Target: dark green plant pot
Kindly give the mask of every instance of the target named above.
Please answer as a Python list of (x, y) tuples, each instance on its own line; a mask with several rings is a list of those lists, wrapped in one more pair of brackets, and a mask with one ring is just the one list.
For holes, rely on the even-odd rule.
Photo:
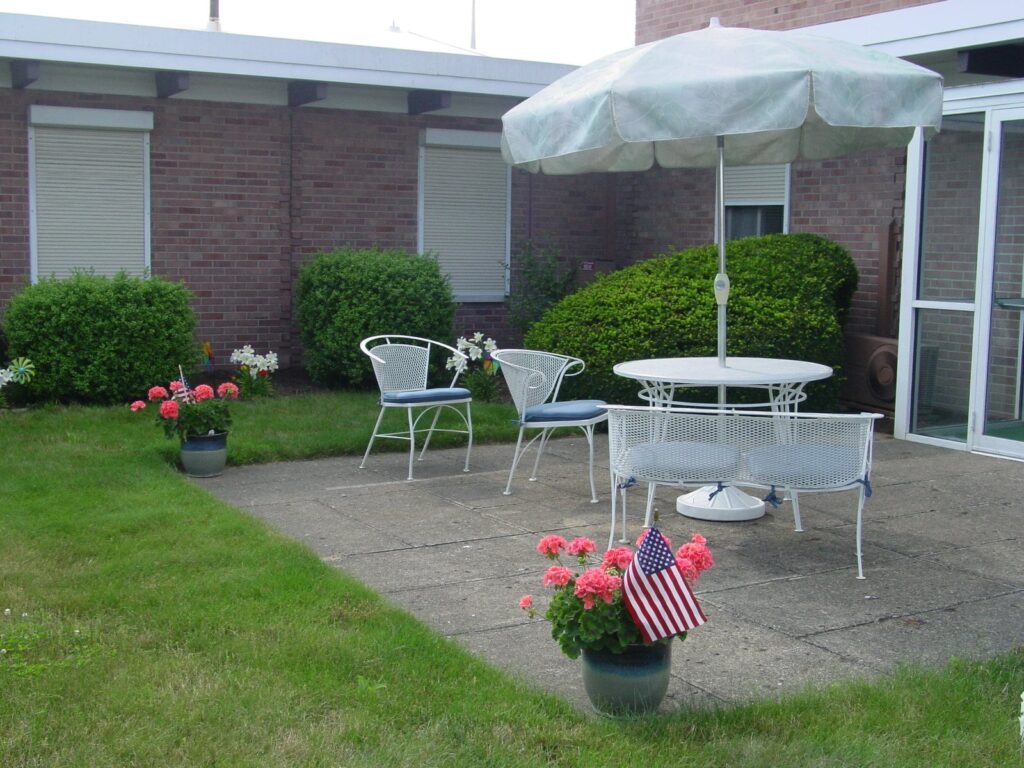
[(605, 651), (582, 650), (584, 687), (593, 706), (598, 712), (611, 715), (639, 715), (656, 711), (664, 698), (669, 684), (671, 665), (671, 643), (658, 643), (651, 645), (630, 645), (623, 654), (615, 654)]
[(227, 449), (226, 445), (228, 433), (224, 432), (206, 435), (190, 436), (181, 443), (181, 461), (187, 475), (194, 477), (213, 477), (222, 474), (226, 461)]

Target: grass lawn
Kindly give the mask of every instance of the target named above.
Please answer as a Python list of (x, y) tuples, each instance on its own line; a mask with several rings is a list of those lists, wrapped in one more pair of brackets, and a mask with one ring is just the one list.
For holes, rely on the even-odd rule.
[[(851, 683), (722, 711), (685, 712), (641, 721), (612, 721), (582, 714), (555, 697), (528, 689), (462, 651), (301, 547), (190, 484), (171, 464), (176, 450), (151, 423), (152, 413), (132, 414), (125, 408), (51, 408), (0, 415), (0, 649), (0, 766), (582, 766), (1006, 766), (1022, 764), (1016, 721), (1024, 681), (1024, 652), (980, 663), (954, 661), (945, 671), (904, 670), (875, 684)], [(362, 452), (375, 414), (374, 395), (314, 394), (237, 404), (230, 449), (232, 463)], [(515, 437), (509, 406), (474, 407), (478, 441)]]

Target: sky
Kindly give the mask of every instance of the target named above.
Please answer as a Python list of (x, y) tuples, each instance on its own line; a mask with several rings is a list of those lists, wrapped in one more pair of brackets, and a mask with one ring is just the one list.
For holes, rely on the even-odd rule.
[[(473, 0), (219, 0), (221, 32), (372, 45), (455, 51), (451, 46), (470, 49)], [(633, 46), (635, 0), (476, 0), (476, 50), (484, 55), (576, 64), (586, 63), (606, 54)], [(210, 0), (0, 0), (0, 12), (40, 15), (190, 29), (206, 29), (209, 16)]]

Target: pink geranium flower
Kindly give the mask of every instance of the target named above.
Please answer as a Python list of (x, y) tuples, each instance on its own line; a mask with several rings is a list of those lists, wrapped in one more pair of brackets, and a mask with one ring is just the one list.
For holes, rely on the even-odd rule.
[(197, 401), (201, 401), (214, 398), (215, 394), (213, 388), (206, 384), (200, 384), (194, 388), (193, 392)]
[(130, 409), (132, 412), (136, 412), (146, 407), (146, 403), (141, 400), (136, 400), (130, 405)]
[(607, 551), (604, 555), (601, 568), (606, 571), (612, 567), (623, 573), (632, 561), (634, 554), (632, 550), (628, 547), (617, 547)]
[(531, 595), (524, 595), (519, 602), (519, 608), (526, 610), (532, 608), (533, 604), (533, 599)]
[(237, 398), (239, 393), (238, 386), (231, 382), (224, 382), (217, 387), (217, 395), (222, 398)]
[(688, 558), (676, 555), (676, 564), (687, 583), (691, 586), (695, 584), (699, 577), (699, 572), (692, 561)]
[(567, 546), (566, 551), (569, 556), (579, 556), (595, 552), (597, 548), (595, 543), (589, 539), (584, 537), (575, 537)]
[(179, 405), (177, 401), (173, 400), (166, 400), (161, 403), (159, 411), (162, 418), (167, 419), (176, 419), (179, 415)]
[(166, 400), (169, 396), (168, 392), (163, 386), (154, 386), (149, 389), (147, 395), (149, 401), (162, 400)]
[(698, 533), (690, 542), (682, 545), (676, 553), (677, 557), (686, 558), (691, 561), (699, 573), (707, 570), (715, 564), (710, 550), (706, 545), (704, 537), (700, 536), (701, 541), (696, 540), (699, 535)]
[(184, 389), (184, 383), (180, 380), (175, 380), (169, 383), (170, 392), (177, 392)]
[(576, 579), (574, 594), (582, 600), (584, 609), (588, 610), (594, 607), (595, 598), (600, 599), (607, 604), (611, 604), (615, 597), (614, 593), (621, 588), (621, 578), (606, 573), (598, 568), (593, 568), (586, 571)]
[(544, 586), (553, 586), (560, 587), (565, 585), (572, 579), (573, 573), (568, 568), (561, 566), (551, 566), (544, 575), (543, 580)]
[(568, 543), (562, 536), (556, 535), (549, 535), (542, 538), (537, 546), (537, 551), (541, 554), (553, 559), (563, 550), (567, 547)]

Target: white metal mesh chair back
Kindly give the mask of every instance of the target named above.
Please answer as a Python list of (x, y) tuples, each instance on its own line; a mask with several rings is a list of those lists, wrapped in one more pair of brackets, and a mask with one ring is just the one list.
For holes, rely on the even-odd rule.
[(382, 393), (426, 389), (429, 369), (430, 347), (401, 343), (383, 343), (369, 348), (372, 353), (371, 360), (378, 385)]
[(567, 371), (571, 366), (582, 367), (582, 361), (572, 357), (540, 351), (528, 350), (498, 350), (492, 357), (498, 361), (518, 412), (522, 416), (528, 409), (557, 398), (558, 390)]
[[(762, 425), (760, 437), (764, 444), (745, 452), (746, 472), (753, 482), (812, 491), (847, 488), (866, 479), (869, 468), (871, 443), (875, 415), (807, 414), (777, 416), (770, 420), (775, 432), (775, 440), (765, 439), (767, 430)], [(768, 419), (747, 416), (742, 418)]]
[[(860, 489), (857, 513), (857, 548), (858, 578), (863, 578), (861, 551), (862, 514), (865, 498), (871, 494), (870, 478), (873, 426), (878, 414), (841, 414), (746, 412), (699, 409), (672, 409), (630, 406), (609, 406), (609, 456), (613, 498), (611, 547), (617, 515), (616, 490), (623, 491), (622, 535), (625, 539), (625, 489), (636, 482), (648, 482), (649, 488), (645, 526), (650, 524), (655, 487), (659, 484), (682, 485), (712, 483), (726, 483), (771, 488), (767, 501), (778, 504), (775, 488), (804, 492)], [(791, 493), (796, 531), (802, 530), (797, 496)]]
[[(609, 456), (613, 471), (624, 477), (642, 475), (644, 480), (693, 484), (731, 480), (760, 484), (823, 490), (846, 487), (864, 478), (874, 417), (864, 418), (857, 415), (810, 414), (740, 413), (698, 409), (691, 410), (609, 406)], [(727, 464), (719, 460), (723, 445), (736, 450), (735, 460)], [(652, 450), (659, 454), (660, 460), (652, 461)]]

